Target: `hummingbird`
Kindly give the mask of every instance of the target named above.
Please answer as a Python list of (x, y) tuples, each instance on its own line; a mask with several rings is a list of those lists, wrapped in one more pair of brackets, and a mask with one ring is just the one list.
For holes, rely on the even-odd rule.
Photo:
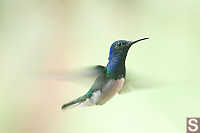
[(97, 77), (94, 83), (87, 93), (84, 95), (74, 100), (63, 105), (62, 104), (62, 109), (65, 109), (71, 106), (76, 106), (78, 105), (83, 106), (102, 105), (106, 103), (108, 101), (114, 96), (122, 90), (125, 83), (126, 77), (126, 70), (125, 63), (128, 52), (131, 46), (132, 46), (136, 43), (143, 40), (150, 39), (148, 38), (143, 38), (135, 41), (119, 40), (118, 40), (112, 43), (109, 54), (108, 62), (106, 66), (98, 65), (94, 67), (94, 69), (98, 76)]

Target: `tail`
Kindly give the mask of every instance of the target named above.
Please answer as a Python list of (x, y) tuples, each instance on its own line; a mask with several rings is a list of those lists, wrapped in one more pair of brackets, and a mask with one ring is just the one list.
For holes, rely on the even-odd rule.
[(73, 104), (74, 106), (78, 105), (83, 102), (87, 99), (87, 96), (85, 95), (83, 96), (82, 96), (68, 103), (62, 105), (61, 109), (63, 110), (69, 108), (67, 107), (71, 107)]
[[(63, 110), (73, 105), (78, 105), (84, 102), (89, 98), (90, 98), (95, 90), (96, 89), (90, 89), (86, 94), (70, 102), (63, 105), (62, 105), (61, 109), (62, 107), (62, 111)], [(85, 103), (85, 105), (89, 106), (94, 104), (89, 102), (91, 101)]]
[(79, 103), (77, 99), (75, 100), (74, 100), (68, 103), (62, 105), (61, 109), (63, 110), (67, 108), (72, 105), (78, 104)]

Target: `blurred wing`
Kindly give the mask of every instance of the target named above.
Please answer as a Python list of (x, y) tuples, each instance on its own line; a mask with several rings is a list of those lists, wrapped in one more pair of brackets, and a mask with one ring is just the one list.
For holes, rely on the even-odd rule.
[(132, 74), (129, 72), (126, 78), (126, 80), (124, 86), (120, 91), (119, 94), (123, 94), (138, 90), (147, 90), (159, 88), (165, 85), (164, 84), (162, 81), (161, 81), (157, 79), (153, 79), (148, 76), (147, 76), (140, 74), (135, 74), (137, 73)]
[(84, 69), (79, 70), (63, 71), (52, 72), (48, 72), (44, 74), (42, 74), (42, 76), (44, 79), (51, 80), (58, 80), (62, 81), (62, 80), (66, 81), (79, 82), (84, 82), (89, 79), (93, 78), (94, 79), (100, 74), (105, 72), (106, 70), (106, 68), (105, 67), (100, 65), (96, 65), (96, 66), (89, 67)]

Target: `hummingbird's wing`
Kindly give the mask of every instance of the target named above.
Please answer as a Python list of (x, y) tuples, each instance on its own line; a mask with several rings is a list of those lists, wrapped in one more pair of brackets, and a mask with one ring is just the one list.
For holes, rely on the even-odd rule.
[(97, 66), (93, 66), (85, 68), (78, 70), (65, 71), (61, 71), (53, 72), (53, 71), (45, 73), (46, 74), (42, 74), (44, 78), (45, 79), (49, 79), (58, 80), (62, 81), (62, 80), (66, 81), (79, 82), (85, 83), (84, 82), (89, 79), (93, 79), (97, 77), (99, 75), (103, 73), (105, 73), (106, 69), (106, 67), (99, 65), (95, 65)]
[(152, 78), (150, 76), (139, 73), (134, 73), (134, 74), (130, 72), (128, 72), (125, 82), (124, 86), (119, 92), (119, 94), (125, 94), (133, 91), (140, 90), (147, 90), (154, 89), (162, 87), (166, 85), (167, 84), (162, 81), (158, 79)]

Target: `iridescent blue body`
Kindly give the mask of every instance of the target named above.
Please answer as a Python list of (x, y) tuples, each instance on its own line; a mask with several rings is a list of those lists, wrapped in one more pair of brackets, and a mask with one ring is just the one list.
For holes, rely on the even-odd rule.
[(86, 94), (62, 106), (62, 110), (72, 105), (88, 106), (95, 105), (101, 105), (105, 103), (110, 99), (118, 92), (122, 89), (125, 82), (126, 71), (125, 62), (128, 51), (131, 46), (136, 43), (142, 40), (148, 39), (149, 38), (145, 38), (134, 41), (130, 41), (122, 40), (115, 41), (111, 46), (108, 60), (108, 64), (105, 66), (107, 67), (101, 66), (99, 65), (94, 68), (98, 72), (98, 76), (91, 88)]
[(126, 72), (125, 63), (126, 58), (129, 47), (123, 49), (122, 48), (120, 52), (116, 51), (116, 46), (119, 44), (124, 44), (128, 41), (123, 40), (119, 40), (119, 41), (114, 42), (111, 46), (108, 60), (109, 60), (108, 64), (107, 64), (106, 68), (110, 73), (114, 75), (113, 78), (116, 79), (120, 78), (125, 77)]

